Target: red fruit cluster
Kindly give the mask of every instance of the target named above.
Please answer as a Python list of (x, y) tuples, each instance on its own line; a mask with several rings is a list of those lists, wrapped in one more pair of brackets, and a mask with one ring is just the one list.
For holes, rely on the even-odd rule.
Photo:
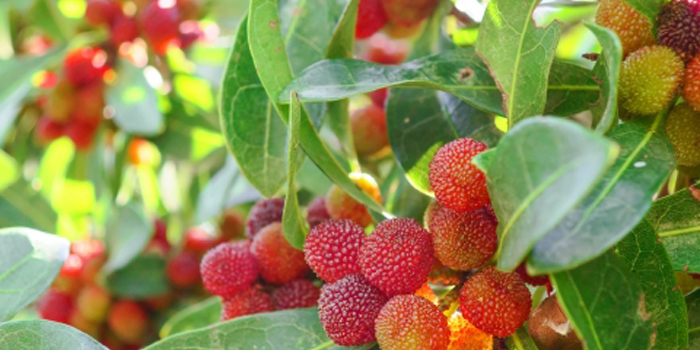
[(257, 260), (250, 250), (249, 242), (240, 242), (238, 243), (223, 243), (206, 253), (201, 263), (201, 270), (202, 280), (205, 288), (213, 294), (227, 298), (233, 296), (250, 288), (253, 282), (257, 279), (259, 271), (259, 265)]
[(386, 14), (380, 0), (359, 0), (355, 37), (359, 39), (366, 39), (384, 27), (387, 21)]
[(326, 197), (318, 197), (309, 204), (307, 208), (307, 221), (310, 227), (313, 228), (327, 220), (330, 220), (331, 218), (326, 207)]
[(365, 239), (365, 233), (364, 229), (352, 221), (348, 220), (331, 221), (323, 223), (313, 228), (305, 240), (304, 252), (306, 261), (313, 271), (323, 280), (330, 283), (334, 282), (348, 275), (360, 273), (359, 261), (360, 250)]
[(307, 272), (308, 268), (304, 258), (304, 253), (291, 246), (283, 234), (281, 222), (269, 224), (257, 233), (252, 242), (250, 250), (259, 263), (259, 271), (262, 278), (269, 283), (276, 284), (285, 284), (303, 276)]
[(264, 199), (257, 202), (250, 211), (246, 224), (246, 235), (249, 239), (253, 239), (256, 234), (263, 228), (268, 225), (275, 222), (281, 222), (284, 208), (284, 198), (271, 198), (269, 199)]
[(442, 264), (455, 270), (468, 270), (482, 266), (496, 252), (498, 242), (497, 231), (497, 221), (486, 206), (475, 210), (461, 213), (444, 208), (439, 209), (430, 219), (429, 226), (433, 241), (436, 256)]
[(274, 311), (274, 306), (269, 295), (263, 292), (259, 286), (254, 286), (232, 296), (223, 298), (222, 303), (222, 311), (221, 320), (224, 321), (233, 319), (242, 316), (265, 312)]
[(368, 156), (376, 153), (389, 145), (386, 117), (384, 107), (374, 104), (370, 104), (362, 108), (358, 109), (352, 112), (350, 116), (350, 120), (355, 150), (359, 156)]
[(421, 297), (412, 295), (399, 295), (389, 300), (381, 310), (376, 320), (376, 338), (381, 349), (386, 350), (414, 349), (437, 350), (447, 349), (450, 339), (450, 333), (446, 318), (436, 305)]
[(700, 3), (694, 0), (672, 0), (664, 4), (657, 19), (658, 28), (657, 31), (658, 44), (667, 46), (675, 50), (682, 59), (687, 62), (700, 53)]
[(320, 294), (320, 289), (309, 280), (299, 279), (288, 283), (271, 293), (271, 297), (276, 310), (280, 310), (313, 307), (317, 305)]

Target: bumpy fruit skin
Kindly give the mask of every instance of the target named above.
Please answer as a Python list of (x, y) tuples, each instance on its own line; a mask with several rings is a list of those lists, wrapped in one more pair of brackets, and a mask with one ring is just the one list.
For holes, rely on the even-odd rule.
[(388, 65), (395, 65), (404, 61), (408, 54), (408, 49), (404, 43), (399, 41), (394, 41), (384, 34), (378, 33), (373, 35), (369, 41), (366, 56), (367, 61)]
[(112, 23), (114, 20), (123, 15), (122, 10), (118, 3), (112, 0), (88, 0), (85, 12), (85, 17), (88, 22), (93, 25), (106, 25)]
[(436, 200), (432, 200), (426, 208), (426, 209), (423, 216), (423, 226), (427, 229), (429, 230), (430, 224), (435, 216), (443, 207)]
[(68, 323), (71, 314), (74, 308), (74, 300), (70, 295), (50, 288), (36, 303), (37, 310), (41, 318), (57, 322)]
[(382, 4), (386, 12), (389, 22), (404, 26), (411, 26), (416, 24), (430, 16), (438, 4), (439, 0), (381, 0)]
[(275, 284), (284, 284), (292, 281), (299, 277), (308, 271), (308, 266), (305, 261), (303, 252), (292, 247), (283, 235), (281, 223), (273, 223), (260, 230), (253, 240), (250, 248), (251, 252), (259, 262), (260, 274), (265, 281)]
[(179, 33), (180, 15), (177, 7), (164, 7), (160, 5), (164, 2), (158, 1), (150, 1), (143, 10), (140, 16), (140, 25), (144, 35), (156, 54), (163, 55), (167, 52), (168, 46), (176, 43), (179, 37)]
[(106, 319), (111, 305), (111, 295), (105, 290), (95, 285), (90, 285), (83, 288), (77, 298), (77, 308), (83, 317), (88, 320), (94, 322), (101, 322)]
[(225, 297), (230, 297), (249, 288), (257, 278), (258, 274), (258, 263), (256, 259), (250, 251), (248, 243), (224, 243), (209, 251), (203, 258), (200, 267), (200, 271), (204, 287), (213, 294)]
[(327, 220), (331, 219), (326, 206), (326, 197), (318, 197), (309, 204), (307, 208), (307, 221), (312, 229), (316, 226)]
[(448, 324), (450, 331), (450, 343), (447, 350), (493, 350), (493, 336), (483, 332), (475, 327), (459, 313), (456, 313), (449, 319)]
[(246, 225), (246, 235), (250, 240), (256, 235), (259, 230), (268, 225), (275, 222), (281, 222), (283, 213), (284, 203), (284, 198), (271, 198), (269, 199), (264, 199), (259, 201), (251, 208)]
[(273, 292), (271, 295), (276, 310), (283, 310), (288, 309), (313, 307), (317, 305), (321, 290), (310, 281), (303, 279), (299, 279), (288, 283)]
[(550, 296), (531, 312), (528, 322), (528, 331), (537, 346), (541, 350), (582, 350), (583, 347), (574, 330), (558, 303), (555, 296)]
[(700, 112), (695, 111), (688, 103), (682, 103), (672, 109), (668, 116), (666, 124), (666, 132), (673, 147), (677, 163), (686, 166), (694, 166), (700, 164)]
[(450, 334), (446, 318), (436, 306), (424, 298), (413, 295), (398, 295), (389, 300), (381, 310), (376, 320), (376, 335), (379, 346), (384, 350), (399, 350), (404, 349), (427, 350), (447, 350)]
[(127, 343), (136, 343), (142, 340), (148, 330), (148, 317), (144, 308), (134, 301), (124, 300), (115, 303), (109, 313), (108, 322), (110, 328), (118, 338)]
[(68, 81), (75, 86), (83, 86), (96, 83), (102, 80), (104, 74), (107, 70), (106, 60), (107, 58), (105, 52), (99, 49), (90, 47), (81, 47), (73, 50), (66, 55), (63, 65), (64, 69), (64, 73)]
[(684, 64), (671, 48), (661, 46), (648, 46), (634, 52), (627, 57), (623, 63), (620, 75), (619, 92), (621, 106), (633, 115), (651, 115), (659, 112), (669, 104), (676, 93), (683, 79), (684, 69)]
[(389, 145), (386, 117), (384, 109), (374, 104), (369, 104), (363, 108), (353, 111), (350, 116), (350, 121), (355, 149), (358, 155), (365, 156), (373, 154), (381, 150)]
[(527, 273), (526, 264), (524, 262), (519, 265), (515, 271), (525, 283), (535, 286), (540, 286), (545, 285), (549, 282), (549, 278), (547, 275), (537, 276), (532, 276)]
[(688, 61), (700, 53), (700, 12), (700, 4), (695, 0), (671, 0), (663, 5), (657, 19), (658, 27), (657, 32), (658, 44), (670, 47), (678, 53), (684, 61)]
[(271, 300), (270, 296), (261, 291), (261, 289), (257, 287), (252, 287), (242, 292), (230, 297), (223, 299), (221, 320), (224, 321), (233, 319), (237, 317), (259, 313), (272, 311), (274, 310), (274, 306)]
[(483, 172), (472, 163), (473, 157), (487, 149), (487, 145), (469, 138), (463, 138), (452, 141), (440, 148), (436, 153), (429, 166), (429, 181), (436, 198), (442, 206), (457, 212), (463, 212), (473, 210), (490, 204), (490, 200), (486, 185), (486, 178)]
[(496, 230), (498, 223), (486, 207), (471, 211), (460, 213), (444, 208), (439, 210), (431, 221), (430, 226), (436, 258), (444, 265), (453, 269), (465, 271), (482, 266), (496, 252), (498, 241)]
[(380, 0), (359, 0), (355, 37), (359, 39), (364, 39), (369, 37), (381, 29), (386, 24), (387, 20), (386, 14)]
[(623, 0), (600, 0), (595, 19), (596, 23), (613, 31), (618, 35), (622, 45), (624, 55), (627, 55), (643, 47), (655, 44), (655, 39), (652, 32), (652, 24), (648, 18), (633, 8)]
[[(357, 201), (339, 187), (334, 185), (330, 188), (326, 198), (326, 207), (330, 215), (333, 220), (341, 220), (345, 219), (352, 220), (361, 226), (365, 227), (371, 224), (373, 220), (368, 210), (364, 205)], [(378, 202), (381, 202), (381, 194), (376, 181), (370, 176), (366, 174), (351, 173), (350, 177), (358, 187)]]
[(433, 265), (433, 249), (430, 234), (418, 224), (415, 220), (406, 218), (399, 218), (384, 221), (377, 226), (373, 234), (366, 238), (360, 254), (360, 264), (363, 275), (370, 283), (378, 288), (389, 297), (401, 294), (412, 294), (426, 282)]
[(329, 338), (339, 345), (346, 346), (352, 346), (361, 345), (375, 341), (375, 320), (381, 309), (387, 301), (386, 295), (371, 285), (360, 275), (350, 275), (334, 283), (326, 284), (321, 290), (321, 295), (319, 299), (319, 318)]
[(498, 271), (495, 267), (489, 267), (474, 275), (463, 285), (459, 297), (461, 314), (476, 327), (485, 332), (498, 337), (506, 337), (511, 335), (527, 320), (531, 306), (531, 296), (525, 284), (516, 273), (507, 273)]
[(198, 255), (192, 252), (182, 251), (171, 259), (168, 263), (166, 268), (168, 277), (174, 286), (185, 288), (195, 286), (200, 280), (200, 261)]
[(683, 96), (684, 100), (690, 104), (696, 111), (700, 111), (700, 54), (690, 61), (687, 66), (685, 74), (685, 83), (683, 89)]
[(359, 258), (361, 248), (365, 239), (365, 233), (364, 229), (351, 220), (329, 220), (313, 228), (305, 240), (304, 251), (306, 261), (311, 268), (320, 278), (329, 283), (334, 282), (348, 275), (360, 273)]

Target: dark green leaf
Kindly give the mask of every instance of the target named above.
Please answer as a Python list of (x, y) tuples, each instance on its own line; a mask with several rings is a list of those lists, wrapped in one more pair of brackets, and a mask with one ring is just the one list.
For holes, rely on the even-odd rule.
[(287, 187), (287, 193), (285, 201), (282, 221), (283, 225), (283, 232), (286, 239), (292, 246), (300, 250), (303, 250), (305, 238), (308, 234), (307, 222), (301, 212), (298, 199), (296, 183), (298, 160), (302, 154), (300, 147), (299, 135), (300, 119), (300, 104), (295, 95), (290, 106), (289, 125), (288, 165), (289, 164)]
[(144, 249), (150, 240), (153, 233), (152, 224), (145, 216), (142, 206), (132, 203), (127, 205), (117, 208), (113, 212), (107, 232), (106, 243), (109, 253), (109, 257), (104, 267), (105, 272), (108, 274), (125, 266), (138, 256), (140, 252)]
[(621, 241), (617, 248), (619, 255), (630, 264), (632, 273), (640, 281), (646, 304), (646, 312), (651, 315), (651, 319), (656, 329), (656, 336), (653, 349), (687, 349), (688, 343), (688, 325), (684, 321), (687, 317), (687, 313), (682, 292), (677, 286), (677, 281), (667, 253), (662, 243), (657, 240), (657, 234), (654, 228), (647, 220), (643, 220), (626, 238)]
[(164, 128), (164, 119), (162, 114), (158, 107), (158, 103), (156, 92), (147, 81), (143, 70), (135, 66), (126, 60), (120, 60), (117, 83), (107, 91), (107, 101), (114, 109), (114, 122), (123, 131), (132, 134), (152, 136), (161, 133)]
[(609, 252), (575, 269), (551, 274), (550, 278), (557, 292), (557, 299), (588, 350), (626, 349), (635, 350), (651, 348), (656, 332), (646, 306), (646, 298), (642, 288), (625, 261), (613, 253)]
[[(49, 286), (60, 270), (65, 260), (68, 256), (70, 243), (67, 239), (26, 228), (8, 228), (0, 230), (0, 322), (11, 319), (16, 313), (38, 298)], [(0, 336), (0, 343), (2, 343), (2, 336)]]
[(499, 269), (512, 271), (522, 262), (534, 245), (588, 195), (611, 164), (617, 154), (617, 149), (613, 143), (575, 123), (564, 119), (541, 117), (526, 120), (518, 124), (501, 139), (486, 170), (487, 184), (493, 207), (499, 221), (498, 232), (501, 241), (496, 255)]
[(34, 0), (33, 5), (27, 18), (35, 25), (43, 29), (45, 33), (59, 41), (64, 42), (69, 40), (73, 34), (73, 29), (69, 23), (67, 18), (61, 13), (57, 5), (59, 1), (49, 0)]
[(524, 118), (543, 114), (546, 103), (548, 78), (563, 23), (556, 21), (542, 28), (537, 27), (534, 22), (533, 13), (540, 0), (493, 0), (488, 3), (485, 16), (480, 26), (476, 49), (489, 67), (504, 97), (503, 107), (510, 128)]
[(167, 293), (171, 290), (166, 274), (166, 262), (164, 258), (153, 254), (136, 256), (129, 264), (107, 276), (107, 286), (111, 293), (119, 297), (138, 299), (161, 296)]
[(509, 350), (538, 350), (538, 348), (529, 334), (526, 326), (522, 326), (512, 335), (506, 339), (506, 343)]
[(622, 46), (617, 36), (614, 31), (599, 26), (593, 23), (586, 23), (587, 28), (594, 33), (603, 49), (601, 54), (597, 61), (593, 71), (601, 82), (601, 102), (592, 107), (593, 119), (593, 124), (598, 132), (605, 133), (613, 127), (617, 122), (617, 89), (620, 70), (622, 62)]
[(43, 320), (21, 320), (0, 324), (0, 349), (15, 350), (109, 350), (92, 337), (74, 328), (64, 324)]
[(0, 227), (5, 227), (20, 226), (33, 228), (48, 232), (55, 232), (57, 217), (53, 209), (40, 193), (38, 192), (28, 183), (21, 178), (13, 184), (0, 192)]
[(396, 165), (395, 170), (397, 174), (395, 181), (389, 189), (388, 194), (381, 195), (386, 198), (386, 209), (397, 217), (405, 217), (412, 218), (422, 223), (425, 211), (431, 200), (431, 198), (416, 190), (409, 182), (406, 176), (401, 168)]
[(635, 9), (646, 16), (652, 23), (655, 23), (660, 10), (665, 0), (623, 0), (630, 5)]
[(632, 230), (643, 217), (651, 205), (652, 197), (665, 181), (674, 165), (672, 148), (662, 129), (662, 114), (655, 118), (631, 121), (618, 126), (607, 135), (621, 147), (620, 156), (591, 194), (562, 221), (541, 240), (537, 243), (528, 261), (528, 266), (533, 272), (548, 273), (572, 268), (592, 259), (601, 254), (613, 246)]
[(221, 213), (225, 209), (248, 202), (254, 201), (260, 198), (260, 194), (242, 177), (237, 164), (235, 160), (229, 156), (226, 160), (224, 167), (217, 172), (206, 184), (199, 194), (195, 216), (196, 223), (202, 223), (212, 218)]
[(686, 301), (688, 317), (689, 337), (689, 345), (688, 349), (695, 349), (700, 348), (700, 289), (696, 289), (696, 290), (686, 296)]
[(672, 195), (660, 199), (654, 202), (646, 218), (653, 226), (665, 245), (671, 259), (674, 269), (678, 271), (684, 271), (696, 273), (700, 272), (700, 256), (698, 252), (700, 248), (700, 201), (694, 197), (690, 190), (684, 189)]
[(222, 303), (220, 298), (215, 296), (188, 307), (178, 312), (167, 321), (160, 330), (160, 337), (165, 338), (180, 333), (206, 327), (214, 324), (220, 321)]

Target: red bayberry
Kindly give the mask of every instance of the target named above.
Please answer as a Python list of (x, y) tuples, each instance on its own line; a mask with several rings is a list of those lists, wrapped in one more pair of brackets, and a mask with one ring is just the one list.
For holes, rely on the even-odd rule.
[(462, 138), (449, 143), (439, 149), (430, 163), (429, 170), (429, 177), (431, 188), (435, 192), (435, 196), (441, 205), (454, 211), (461, 212), (477, 209), (490, 203), (489, 195), (486, 186), (486, 179), (484, 173), (475, 166), (472, 162), (473, 157), (487, 149), (486, 144), (467, 138)]
[(39, 119), (37, 123), (36, 135), (38, 139), (42, 142), (47, 143), (56, 139), (62, 136), (64, 132), (64, 125), (56, 121), (49, 117), (44, 116)]
[(446, 350), (449, 343), (449, 331), (446, 318), (436, 306), (422, 297), (411, 295), (398, 295), (389, 300), (381, 310), (376, 320), (376, 338), (381, 349), (386, 350), (414, 349), (419, 350)]
[(515, 271), (525, 283), (535, 286), (541, 286), (546, 284), (550, 281), (547, 275), (539, 276), (532, 276), (528, 274), (526, 269), (526, 265), (524, 262), (519, 265)]
[(595, 19), (596, 23), (613, 31), (617, 34), (622, 45), (624, 55), (627, 55), (645, 46), (653, 45), (655, 41), (652, 31), (652, 23), (646, 16), (636, 10), (624, 0), (600, 0)]
[(37, 310), (41, 318), (57, 322), (68, 323), (69, 319), (74, 307), (74, 302), (72, 297), (68, 294), (57, 291), (53, 289), (49, 289), (37, 302)]
[(346, 346), (360, 345), (372, 342), (376, 339), (375, 332), (375, 319), (388, 299), (376, 288), (371, 285), (360, 275), (350, 275), (334, 283), (328, 284), (322, 288), (319, 300), (319, 318), (329, 338), (339, 345)]
[(148, 317), (143, 307), (134, 301), (123, 300), (115, 303), (109, 313), (108, 322), (110, 328), (118, 338), (127, 343), (135, 343), (142, 340), (148, 330)]
[(305, 261), (303, 252), (292, 247), (283, 235), (281, 223), (272, 223), (258, 232), (253, 240), (251, 247), (252, 254), (259, 260), (260, 274), (267, 282), (277, 284), (282, 284), (290, 282), (304, 274), (309, 269)]
[(383, 64), (392, 65), (398, 64), (404, 61), (408, 54), (408, 49), (404, 43), (392, 40), (386, 34), (378, 33), (373, 35), (369, 42), (366, 59), (372, 62)]
[(121, 7), (116, 1), (110, 0), (88, 0), (85, 12), (85, 17), (87, 21), (93, 25), (106, 25), (112, 23), (114, 20), (123, 15)]
[(225, 240), (231, 240), (237, 238), (244, 238), (244, 226), (245, 219), (242, 214), (234, 210), (230, 210), (224, 214), (222, 219), (219, 224), (220, 234)]
[(506, 337), (514, 333), (527, 319), (531, 306), (531, 296), (524, 283), (516, 273), (507, 273), (498, 271), (495, 267), (489, 267), (471, 277), (464, 285), (460, 292), (460, 310), (464, 317), (480, 330), (498, 337)]
[(195, 21), (186, 21), (181, 24), (179, 28), (180, 32), (179, 35), (180, 47), (184, 50), (189, 47), (205, 35), (203, 30), (199, 27), (199, 22)]
[(73, 120), (76, 121), (95, 126), (99, 124), (102, 119), (103, 114), (103, 110), (105, 106), (104, 91), (104, 85), (102, 81), (81, 87), (75, 94), (75, 104), (77, 108), (74, 109), (72, 115)]
[(460, 313), (456, 313), (449, 319), (448, 324), (450, 331), (450, 345), (448, 346), (448, 350), (489, 350), (493, 349), (493, 336), (483, 332), (468, 322)]
[(135, 19), (130, 17), (124, 16), (120, 16), (114, 20), (110, 28), (110, 40), (113, 45), (117, 47), (126, 42), (130, 42), (134, 40), (138, 37), (139, 33), (138, 25)]
[(269, 199), (264, 199), (259, 201), (251, 208), (246, 225), (246, 236), (251, 239), (256, 235), (259, 230), (268, 225), (275, 222), (281, 222), (283, 213), (284, 203), (284, 198), (271, 198)]
[(363, 108), (356, 110), (351, 113), (350, 120), (352, 130), (355, 149), (358, 154), (364, 156), (373, 154), (381, 150), (389, 145), (386, 117), (383, 107), (379, 107), (373, 103)]
[(320, 294), (320, 289), (314, 285), (311, 281), (300, 279), (288, 283), (273, 292), (271, 296), (276, 309), (278, 310), (313, 307), (317, 305)]
[(440, 2), (436, 0), (381, 0), (382, 4), (386, 12), (389, 22), (405, 26), (412, 26), (430, 16), (437, 5)]
[(384, 221), (377, 226), (373, 234), (366, 238), (360, 254), (360, 264), (363, 275), (371, 283), (388, 296), (413, 293), (425, 283), (433, 265), (433, 249), (430, 234), (419, 225), (415, 220), (406, 218), (398, 218)]
[(687, 62), (700, 53), (700, 3), (695, 0), (672, 0), (663, 5), (657, 19), (658, 27), (657, 32), (658, 44), (670, 47), (675, 50), (682, 59)]
[(356, 26), (355, 37), (359, 39), (364, 39), (369, 37), (381, 29), (386, 24), (387, 20), (386, 14), (380, 0), (360, 0), (358, 7), (357, 23)]
[(241, 242), (239, 243), (224, 243), (209, 251), (203, 258), (201, 263), (200, 270), (204, 286), (207, 290), (213, 294), (225, 297), (229, 297), (249, 288), (253, 282), (257, 279), (258, 273), (258, 262), (250, 251), (248, 243)]
[(261, 291), (259, 287), (253, 287), (227, 298), (224, 298), (222, 302), (222, 311), (221, 320), (224, 321), (233, 319), (237, 317), (253, 314), (271, 311), (274, 311), (274, 306), (271, 300), (270, 296)]
[(690, 62), (687, 66), (685, 74), (685, 84), (683, 88), (683, 97), (696, 111), (700, 111), (700, 55), (698, 55), (690, 61)]
[(165, 254), (170, 251), (171, 245), (168, 239), (167, 234), (167, 227), (166, 223), (162, 220), (154, 220), (154, 232), (148, 247), (147, 250), (152, 250), (160, 253)]
[(85, 150), (89, 149), (92, 145), (94, 138), (96, 130), (96, 126), (81, 122), (74, 121), (66, 125), (65, 130), (65, 135), (71, 138), (73, 142), (78, 150)]
[(387, 98), (388, 94), (388, 89), (386, 88), (382, 88), (384, 89), (375, 90), (369, 93), (369, 96), (373, 103), (378, 106), (384, 108), (385, 102)]
[[(372, 217), (367, 208), (361, 203), (357, 201), (339, 187), (334, 185), (330, 188), (326, 198), (326, 207), (332, 219), (337, 220), (347, 219), (352, 220), (363, 227), (370, 225), (373, 221)], [(370, 175), (354, 173), (349, 175), (358, 187), (378, 202), (381, 202), (381, 194), (378, 186), (376, 182)]]
[(332, 283), (348, 275), (360, 273), (359, 260), (360, 250), (365, 238), (365, 230), (351, 220), (343, 220), (335, 221), (331, 220), (323, 223), (313, 228), (306, 239), (304, 250), (306, 262), (319, 277), (327, 282)]
[(170, 260), (167, 265), (167, 275), (174, 286), (186, 288), (196, 285), (200, 279), (200, 269), (199, 267), (200, 263), (198, 255), (194, 253), (186, 251), (182, 251)]
[(330, 219), (330, 215), (327, 210), (326, 205), (326, 201), (325, 197), (318, 197), (311, 202), (307, 208), (307, 221), (312, 229), (313, 228), (318, 225), (325, 221)]
[(177, 42), (179, 35), (180, 16), (177, 7), (173, 6), (169, 7), (161, 6), (166, 2), (158, 1), (151, 1), (146, 6), (141, 13), (140, 20), (141, 27), (146, 38), (156, 54), (160, 55), (164, 55), (167, 51), (169, 45)]
[(75, 86), (83, 86), (98, 82), (102, 80), (104, 74), (109, 67), (106, 65), (107, 57), (104, 51), (90, 47), (82, 47), (74, 50), (68, 53), (64, 60), (64, 73), (69, 82)]
[(107, 291), (95, 285), (90, 285), (83, 288), (77, 298), (77, 308), (82, 316), (86, 319), (93, 322), (102, 322), (107, 318), (108, 312), (111, 305), (111, 296)]
[(497, 221), (486, 208), (482, 208), (462, 213), (458, 213), (446, 208), (442, 208), (436, 212), (430, 223), (430, 231), (432, 236), (435, 254), (442, 264), (453, 269), (466, 271), (483, 265), (496, 252), (498, 241), (497, 232)]
[(187, 230), (185, 234), (184, 241), (184, 249), (201, 254), (205, 253), (217, 245), (220, 241), (218, 237), (206, 230), (202, 228), (198, 227), (194, 227)]

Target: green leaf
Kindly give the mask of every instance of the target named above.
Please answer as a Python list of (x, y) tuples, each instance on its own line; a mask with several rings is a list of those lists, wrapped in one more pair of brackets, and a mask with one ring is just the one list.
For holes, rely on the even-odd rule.
[(526, 326), (522, 326), (512, 335), (506, 339), (507, 349), (516, 350), (538, 350), (538, 348), (529, 334)]
[(9, 320), (18, 312), (38, 298), (50, 285), (60, 270), (69, 253), (70, 242), (64, 238), (25, 228), (7, 228), (0, 230), (0, 322)]
[(20, 320), (0, 324), (0, 349), (27, 350), (109, 350), (92, 337), (70, 326), (60, 323), (44, 320)]
[(695, 349), (700, 347), (700, 288), (695, 290), (686, 296), (686, 301), (688, 317), (689, 337), (689, 345), (688, 349)]
[[(499, 115), (503, 115), (502, 97), (487, 67), (471, 46), (448, 51), (432, 56), (413, 60), (399, 65), (385, 66), (361, 60), (339, 59), (323, 60), (302, 71), (277, 97), (281, 103), (289, 103), (289, 91), (297, 91), (302, 102), (314, 102), (333, 101), (387, 87), (395, 87), (439, 89), (459, 97), (474, 106), (484, 111)], [(572, 64), (555, 60), (550, 73), (545, 113), (552, 115), (571, 115), (587, 109), (599, 99), (599, 87), (588, 70)]]
[(151, 136), (161, 133), (164, 128), (164, 118), (158, 107), (158, 99), (155, 91), (146, 78), (144, 70), (137, 67), (126, 60), (120, 60), (117, 83), (108, 89), (107, 94), (107, 101), (114, 109), (114, 121), (121, 131), (132, 134)]
[(504, 112), (508, 119), (509, 128), (524, 118), (542, 114), (545, 109), (549, 71), (553, 61), (562, 26), (561, 22), (556, 21), (542, 28), (536, 27), (532, 15), (540, 0), (493, 0), (488, 3), (484, 17), (479, 29), (476, 50), (489, 67), (494, 78), (504, 96)]
[(236, 162), (231, 156), (228, 156), (224, 165), (206, 184), (199, 194), (197, 202), (197, 206), (195, 214), (195, 223), (202, 223), (218, 215), (225, 209), (248, 202), (254, 201), (260, 198), (260, 194), (242, 177)]
[(190, 306), (178, 312), (165, 323), (161, 329), (159, 334), (161, 338), (166, 338), (173, 335), (184, 332), (206, 327), (214, 324), (220, 321), (222, 304), (219, 297), (215, 296)]
[(616, 124), (618, 119), (617, 112), (617, 89), (622, 59), (622, 46), (619, 39), (614, 31), (599, 26), (591, 22), (585, 23), (586, 27), (594, 33), (603, 49), (601, 54), (596, 62), (593, 72), (601, 80), (601, 101), (591, 108), (593, 115), (593, 124), (597, 131), (604, 134)]
[(631, 274), (629, 266), (625, 260), (610, 252), (575, 269), (556, 273), (549, 276), (557, 292), (557, 298), (563, 310), (579, 336), (586, 343), (586, 350), (602, 350), (609, 349), (624, 350), (650, 349), (656, 336), (654, 327), (646, 306), (646, 296), (635, 276)]
[(655, 23), (658, 15), (663, 4), (664, 4), (665, 0), (623, 0), (627, 3), (632, 7), (644, 15), (653, 23)]
[(43, 29), (45, 33), (58, 40), (64, 42), (69, 40), (74, 33), (74, 31), (66, 17), (61, 14), (57, 5), (58, 1), (52, 0), (35, 0), (27, 18), (32, 21), (31, 23)]
[(528, 261), (528, 269), (537, 273), (549, 273), (572, 268), (592, 259), (611, 248), (636, 226), (643, 217), (651, 205), (652, 197), (662, 185), (672, 170), (674, 165), (672, 149), (662, 129), (662, 114), (655, 118), (631, 121), (618, 126), (607, 135), (620, 146), (620, 155), (613, 166), (607, 171), (603, 179), (590, 194), (536, 245)]
[(142, 206), (132, 203), (115, 209), (109, 226), (107, 230), (106, 242), (109, 253), (109, 257), (104, 267), (104, 271), (108, 274), (122, 268), (131, 262), (146, 246), (151, 239), (153, 233), (152, 224), (145, 216)]
[(700, 272), (700, 257), (697, 252), (700, 247), (700, 201), (695, 198), (690, 190), (684, 189), (674, 194), (655, 201), (646, 217), (655, 229), (665, 246), (675, 270), (696, 273)]
[(50, 143), (46, 150), (39, 164), (38, 177), (41, 182), (41, 191), (47, 198), (52, 199), (55, 193), (57, 194), (60, 186), (65, 179), (68, 168), (75, 155), (75, 146), (69, 137), (62, 137)]
[(17, 226), (28, 227), (48, 232), (55, 232), (57, 217), (53, 209), (47, 202), (41, 194), (22, 178), (21, 178), (13, 184), (0, 192), (0, 227), (6, 227)]
[(307, 223), (299, 207), (296, 183), (298, 160), (303, 154), (300, 149), (299, 133), (300, 123), (300, 104), (295, 95), (290, 106), (289, 127), (288, 161), (289, 167), (288, 172), (287, 191), (282, 219), (284, 236), (291, 246), (300, 250), (303, 250), (305, 239), (308, 234), (308, 230)]
[(15, 159), (4, 151), (0, 150), (0, 169), (3, 169), (0, 175), (0, 193), (6, 188), (15, 182), (20, 176), (20, 172), (19, 165)]
[(645, 300), (647, 313), (651, 315), (651, 319), (656, 329), (656, 336), (653, 349), (687, 349), (688, 343), (688, 324), (682, 321), (688, 318), (682, 292), (677, 286), (677, 281), (667, 253), (662, 243), (657, 240), (657, 234), (653, 226), (648, 221), (644, 220), (628, 235), (618, 244), (617, 249), (619, 255), (629, 263), (632, 273), (640, 281)]
[(145, 211), (148, 217), (153, 217), (157, 216), (160, 206), (161, 198), (159, 189), (158, 178), (154, 167), (145, 165), (147, 166), (136, 166), (136, 174), (138, 179), (139, 189), (144, 206)]
[(357, 347), (343, 347), (335, 345), (328, 338), (318, 318), (318, 309), (296, 309), (270, 313), (266, 313), (236, 318), (236, 319), (197, 330), (174, 335), (148, 346), (143, 350), (168, 350), (180, 347), (186, 344), (188, 348), (205, 349), (214, 349), (224, 344), (230, 344), (235, 341), (235, 346), (240, 349), (257, 349), (264, 343), (266, 350), (313, 349), (329, 349), (333, 350), (352, 349), (356, 350), (369, 349), (372, 345)]
[(493, 207), (499, 221), (498, 232), (500, 243), (496, 254), (499, 270), (513, 270), (518, 266), (538, 241), (557, 224), (588, 195), (617, 155), (617, 149), (612, 142), (572, 121), (556, 118), (540, 117), (529, 119), (518, 124), (502, 138), (486, 171), (488, 189)]
[[(384, 184), (390, 185), (387, 191), (383, 191), (382, 197), (386, 198), (386, 209), (398, 217), (405, 217), (412, 218), (422, 223), (425, 211), (431, 200), (431, 198), (418, 191), (409, 182), (406, 175), (400, 167), (395, 166), (393, 171), (385, 180)], [(389, 183), (390, 178), (396, 181)]]
[(166, 262), (164, 258), (160, 256), (152, 254), (138, 256), (132, 260), (127, 265), (120, 269), (115, 271), (107, 276), (107, 287), (111, 293), (120, 297), (138, 299), (161, 296), (167, 293), (171, 290), (166, 274)]

